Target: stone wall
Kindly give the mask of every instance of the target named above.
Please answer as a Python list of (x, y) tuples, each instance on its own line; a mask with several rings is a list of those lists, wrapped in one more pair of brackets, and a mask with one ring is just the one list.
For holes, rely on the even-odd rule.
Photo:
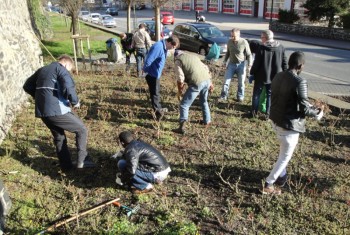
[(350, 30), (346, 30), (337, 28), (330, 28), (326, 27), (312, 26), (297, 24), (291, 24), (279, 23), (278, 21), (275, 21), (271, 22), (269, 27), (271, 31), (295, 34), (329, 39), (343, 40), (350, 41)]
[(22, 104), (26, 101), (27, 97), (22, 88), (25, 81), (30, 75), (42, 65), (41, 50), (33, 30), (30, 19), (26, 0), (1, 0), (0, 3), (0, 143), (2, 142), (11, 126), (17, 112), (20, 111)]

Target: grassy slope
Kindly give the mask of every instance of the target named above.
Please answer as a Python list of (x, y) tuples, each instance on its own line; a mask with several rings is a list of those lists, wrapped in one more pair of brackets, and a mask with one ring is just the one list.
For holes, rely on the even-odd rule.
[[(186, 137), (171, 133), (171, 129), (177, 127), (178, 107), (175, 84), (172, 78), (172, 62), (171, 57), (166, 66), (162, 80), (162, 103), (171, 110), (166, 119), (157, 124), (152, 118), (145, 80), (125, 75), (121, 66), (111, 73), (81, 74), (75, 77), (82, 106), (78, 113), (89, 129), (89, 152), (100, 167), (95, 170), (77, 171), (66, 175), (59, 172), (50, 133), (40, 120), (34, 118), (34, 108), (32, 102), (18, 117), (6, 139), (0, 147), (0, 162), (1, 176), (9, 190), (13, 201), (13, 207), (8, 220), (8, 227), (11, 234), (32, 234), (61, 217), (92, 206), (109, 199), (120, 197), (122, 203), (132, 206), (141, 204), (141, 211), (129, 220), (115, 207), (111, 206), (80, 219), (79, 223), (73, 222), (57, 231), (70, 234), (195, 234), (197, 228), (200, 234), (230, 234), (234, 232), (248, 234), (349, 234), (349, 224), (350, 175), (349, 115), (341, 114), (336, 116), (328, 115), (319, 123), (308, 119), (308, 131), (301, 136), (299, 143), (288, 169), (291, 175), (290, 184), (279, 197), (260, 195), (258, 190), (276, 159), (278, 152), (278, 144), (269, 122), (245, 117), (250, 108), (252, 85), (247, 85), (247, 100), (243, 104), (232, 101), (226, 104), (218, 104), (213, 101), (219, 96), (222, 77), (214, 77), (216, 89), (210, 99), (212, 115), (214, 125), (206, 129), (194, 122), (202, 117), (197, 103), (190, 110), (190, 123)], [(170, 177), (164, 185), (158, 186), (155, 193), (134, 198), (126, 191), (115, 184), (116, 163), (108, 157), (121, 148), (117, 141), (117, 133), (127, 129), (133, 131), (136, 136), (154, 145), (166, 155), (172, 166)], [(68, 133), (69, 142), (75, 159), (74, 136)], [(233, 98), (237, 87), (234, 81), (231, 91)]]

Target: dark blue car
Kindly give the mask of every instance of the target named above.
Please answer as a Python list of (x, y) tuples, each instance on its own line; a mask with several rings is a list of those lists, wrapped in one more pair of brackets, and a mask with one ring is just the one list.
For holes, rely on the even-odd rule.
[(209, 23), (203, 23), (200, 22), (196, 23), (181, 23), (176, 25), (173, 31), (173, 35), (175, 35), (179, 38), (180, 42), (180, 48), (186, 50), (196, 52), (202, 55), (207, 55), (211, 46), (215, 43), (220, 46), (220, 55), (224, 55), (227, 51), (227, 43), (229, 38), (217, 27)]

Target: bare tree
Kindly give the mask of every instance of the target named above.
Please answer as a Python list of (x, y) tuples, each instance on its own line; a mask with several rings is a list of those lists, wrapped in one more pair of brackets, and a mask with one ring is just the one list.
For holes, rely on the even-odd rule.
[[(71, 30), (73, 35), (78, 34), (79, 30), (78, 29), (78, 15), (83, 3), (83, 0), (60, 0), (60, 2), (63, 7), (66, 11), (66, 14), (71, 17)], [(79, 40), (75, 39), (75, 43), (77, 50), (79, 50), (78, 41)]]
[(160, 34), (161, 29), (160, 24), (161, 26), (160, 15), (160, 8), (166, 3), (172, 0), (151, 0), (151, 4), (152, 3), (154, 7), (155, 21), (155, 29), (156, 41), (159, 41), (161, 39)]

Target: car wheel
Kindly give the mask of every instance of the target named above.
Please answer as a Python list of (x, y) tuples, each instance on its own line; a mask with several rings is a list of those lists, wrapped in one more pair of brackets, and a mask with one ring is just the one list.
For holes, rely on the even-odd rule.
[(205, 56), (207, 53), (206, 49), (202, 47), (199, 49), (199, 54)]

